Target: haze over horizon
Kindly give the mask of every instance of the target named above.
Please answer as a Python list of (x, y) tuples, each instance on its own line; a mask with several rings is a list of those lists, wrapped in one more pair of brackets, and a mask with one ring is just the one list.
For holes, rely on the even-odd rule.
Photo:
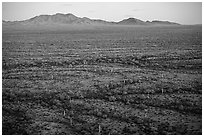
[(119, 21), (131, 17), (139, 19), (146, 21), (158, 20), (176, 22), (182, 24), (202, 24), (202, 2), (143, 2), (145, 3), (139, 2), (75, 2), (77, 3), (71, 2), (66, 3), (62, 2), (55, 3), (57, 2), (3, 2), (2, 7), (2, 19), (6, 21), (17, 21), (26, 20), (36, 16), (43, 15), (52, 15), (57, 13), (61, 13), (65, 14), (70, 13), (75, 15), (79, 17), (87, 17), (93, 19), (100, 19), (108, 21)]

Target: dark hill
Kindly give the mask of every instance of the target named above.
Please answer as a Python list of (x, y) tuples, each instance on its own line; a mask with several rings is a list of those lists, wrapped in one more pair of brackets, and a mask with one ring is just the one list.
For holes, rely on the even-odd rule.
[(117, 24), (126, 25), (145, 25), (147, 24), (143, 21), (138, 19), (132, 18), (127, 18), (129, 19), (125, 19), (117, 23)]

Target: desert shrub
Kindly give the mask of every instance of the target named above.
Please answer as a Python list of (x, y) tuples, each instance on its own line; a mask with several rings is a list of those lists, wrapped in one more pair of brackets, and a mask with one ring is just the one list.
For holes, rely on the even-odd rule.
[(176, 133), (178, 135), (183, 135), (188, 134), (188, 126), (184, 124), (178, 124), (173, 126), (172, 127), (172, 131)]
[(26, 108), (23, 107), (19, 104), (15, 104), (13, 105), (3, 105), (2, 112), (3, 117), (2, 118), (2, 134), (5, 135), (25, 135), (29, 134), (27, 130), (26, 130), (29, 125), (31, 122), (31, 118), (27, 116), (26, 112)]
[(169, 129), (170, 126), (168, 122), (164, 122), (158, 125), (158, 134), (163, 135), (167, 134), (167, 132), (168, 132), (170, 128)]

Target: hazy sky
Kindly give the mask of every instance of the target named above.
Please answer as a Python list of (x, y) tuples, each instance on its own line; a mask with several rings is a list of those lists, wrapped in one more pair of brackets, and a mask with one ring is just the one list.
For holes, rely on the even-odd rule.
[(3, 20), (9, 21), (22, 20), (28, 19), (38, 15), (45, 14), (50, 14), (48, 15), (59, 13), (71, 13), (79, 17), (88, 17), (92, 19), (101, 19), (109, 21), (119, 21), (126, 18), (132, 17), (140, 19), (145, 21), (148, 20), (152, 21), (153, 20), (166, 20), (175, 22), (183, 24), (202, 24), (202, 2), (163, 2), (165, 3), (157, 2), (152, 3), (148, 2), (140, 3), (142, 2), (111, 2), (113, 3), (105, 2), (101, 3), (97, 2), (95, 3), (87, 2), (81, 3), (83, 2), (72, 3), (74, 2), (65, 3), (43, 2), (45, 3), (40, 2), (34, 3), (29, 2), (25, 3), (21, 2), (13, 3), (15, 2), (3, 2), (2, 7), (3, 13), (2, 11), (2, 16)]

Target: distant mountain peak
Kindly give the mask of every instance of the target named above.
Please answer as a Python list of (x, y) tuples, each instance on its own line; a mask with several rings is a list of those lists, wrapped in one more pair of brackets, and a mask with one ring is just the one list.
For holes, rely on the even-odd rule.
[(67, 13), (67, 14), (64, 15), (71, 16), (76, 16), (71, 13)]
[(130, 17), (132, 18), (125, 19), (119, 22), (118, 23), (118, 24), (125, 25), (145, 25), (145, 22), (141, 20), (134, 18)]
[(57, 14), (49, 15), (42, 15), (36, 16), (32, 18), (22, 21), (2, 21), (3, 24), (12, 25), (17, 24), (24, 25), (28, 25), (51, 24), (82, 24), (107, 25), (158, 25), (156, 24), (163, 25), (178, 25), (178, 23), (171, 22), (167, 21), (161, 21), (155, 20), (151, 22), (149, 21), (144, 22), (142, 20), (131, 17), (118, 22), (109, 22), (104, 20), (98, 19), (91, 19), (87, 17), (82, 17), (84, 18), (78, 17), (76, 16), (71, 13), (64, 14), (62, 13), (55, 13)]
[(125, 20), (134, 20), (136, 19), (131, 17), (127, 19)]
[(57, 14), (53, 14), (56, 15), (66, 15), (62, 13), (55, 13)]

